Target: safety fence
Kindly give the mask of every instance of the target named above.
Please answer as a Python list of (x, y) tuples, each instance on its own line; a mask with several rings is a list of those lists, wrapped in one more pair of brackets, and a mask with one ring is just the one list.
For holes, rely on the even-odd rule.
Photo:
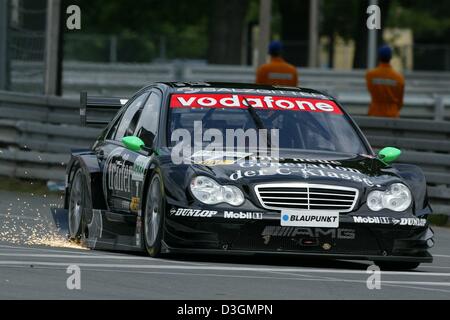
[[(209, 81), (251, 83), (255, 80), (255, 69), (250, 66), (233, 66), (211, 65), (180, 62), (152, 64), (94, 63), (68, 61), (64, 63), (63, 82), (64, 96), (70, 98), (76, 98), (80, 91), (87, 91), (92, 95), (117, 96), (129, 96), (145, 85), (158, 81), (184, 81), (188, 82)], [(442, 120), (450, 120), (450, 73), (424, 72), (405, 72), (406, 83), (405, 106), (402, 112), (402, 117)], [(338, 98), (354, 115), (363, 115), (367, 113), (370, 99), (366, 89), (364, 70), (341, 71), (322, 69), (306, 69), (300, 68), (299, 73), (301, 86), (324, 91)], [(42, 66), (35, 62), (13, 61), (12, 90), (24, 92), (42, 92)]]
[[(100, 133), (100, 129), (79, 127), (79, 105), (77, 101), (58, 98), (8, 93), (0, 92), (0, 175), (21, 178), (49, 180), (64, 180), (64, 167), (69, 159), (70, 149), (87, 148), (92, 144), (96, 136)], [(372, 145), (376, 150), (386, 146), (394, 146), (404, 150), (399, 162), (416, 164), (422, 168), (427, 178), (429, 195), (436, 213), (450, 214), (450, 122), (412, 119), (399, 119), (371, 118), (360, 116), (354, 117)]]

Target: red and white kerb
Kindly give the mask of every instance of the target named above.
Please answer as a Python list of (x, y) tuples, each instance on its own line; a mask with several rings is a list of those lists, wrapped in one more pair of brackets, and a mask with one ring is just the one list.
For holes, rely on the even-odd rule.
[(334, 101), (296, 97), (268, 96), (246, 95), (216, 94), (173, 94), (171, 97), (170, 108), (218, 108), (247, 109), (247, 100), (255, 109), (268, 110), (282, 110), (295, 111), (329, 113), (341, 115), (343, 114), (342, 110), (338, 107)]

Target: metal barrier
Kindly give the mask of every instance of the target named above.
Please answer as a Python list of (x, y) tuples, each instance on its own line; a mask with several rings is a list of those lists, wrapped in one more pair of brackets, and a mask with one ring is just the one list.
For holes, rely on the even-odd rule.
[[(100, 133), (100, 129), (88, 128), (81, 128), (79, 124), (79, 102), (64, 99), (0, 92), (0, 175), (47, 180), (64, 180), (64, 166), (68, 159), (71, 148), (87, 148), (92, 144), (96, 136)], [(429, 188), (429, 194), (436, 212), (450, 214), (450, 122), (407, 119), (372, 118), (355, 116), (355, 119), (368, 138), (374, 148), (378, 149), (387, 146), (396, 146), (404, 151), (399, 161), (419, 165), (426, 175)]]
[(378, 149), (388, 146), (394, 146), (400, 148), (403, 152), (398, 162), (414, 164), (420, 166), (424, 172), (427, 180), (428, 188), (428, 192), (433, 204), (433, 208), (436, 213), (441, 213), (450, 215), (450, 122), (406, 119), (395, 119), (364, 117), (355, 116), (354, 118), (367, 137), (373, 148)]
[(30, 151), (26, 151), (10, 148), (8, 149), (0, 149), (0, 176), (4, 176), (27, 179), (48, 180), (64, 180), (65, 166), (68, 161), (70, 156), (68, 153), (64, 154), (53, 154)]
[[(163, 64), (120, 64), (73, 62), (64, 62), (63, 88), (65, 97), (77, 99), (80, 91), (88, 91), (91, 95), (110, 96), (130, 96), (144, 85), (157, 81), (182, 81), (195, 82), (200, 81), (255, 82), (255, 69), (250, 66), (230, 66), (198, 64), (178, 62)], [(403, 117), (443, 120), (450, 120), (450, 100), (450, 73), (422, 72), (405, 72), (406, 84), (406, 92), (405, 107), (402, 112)], [(339, 99), (353, 114), (360, 115), (366, 114), (370, 99), (366, 89), (364, 70), (341, 71), (322, 69), (307, 69), (299, 68), (300, 85), (324, 91)], [(35, 62), (14, 61), (12, 65), (12, 83), (15, 90), (26, 92), (36, 92), (42, 83), (42, 65)]]

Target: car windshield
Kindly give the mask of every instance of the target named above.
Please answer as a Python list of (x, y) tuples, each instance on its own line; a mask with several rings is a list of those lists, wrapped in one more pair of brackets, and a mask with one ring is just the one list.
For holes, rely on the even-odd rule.
[[(217, 129), (225, 134), (225, 130), (240, 130), (277, 129), (279, 148), (284, 149), (324, 151), (357, 154), (366, 154), (367, 150), (354, 128), (338, 106), (332, 100), (323, 100), (298, 97), (270, 96), (230, 95), (208, 94), (173, 94), (170, 101), (169, 136), (169, 146), (174, 147), (178, 141), (171, 139), (173, 133), (180, 129), (187, 131), (194, 137), (194, 125), (200, 123), (203, 134), (207, 129)], [(250, 103), (251, 107), (247, 107)]]

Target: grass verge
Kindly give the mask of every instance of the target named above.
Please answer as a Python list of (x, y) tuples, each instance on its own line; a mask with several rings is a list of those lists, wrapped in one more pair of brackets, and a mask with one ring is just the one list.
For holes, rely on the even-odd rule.
[(6, 191), (22, 193), (32, 193), (37, 195), (52, 194), (57, 194), (61, 192), (51, 192), (47, 187), (46, 182), (37, 180), (25, 180), (13, 178), (5, 177), (0, 177), (0, 191)]

